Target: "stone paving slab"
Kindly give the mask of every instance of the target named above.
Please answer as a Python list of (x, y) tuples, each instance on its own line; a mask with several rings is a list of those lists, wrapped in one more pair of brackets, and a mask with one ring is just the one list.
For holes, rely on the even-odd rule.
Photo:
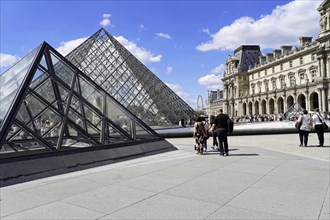
[[(229, 136), (230, 156), (226, 157), (221, 157), (218, 152), (211, 149), (204, 155), (196, 155), (193, 150), (193, 138), (167, 139), (178, 148), (178, 150), (80, 171), (0, 188), (0, 209), (1, 219), (330, 219), (329, 203), (330, 165), (329, 161), (330, 147), (330, 134), (326, 133), (325, 147), (321, 148), (313, 147), (302, 148), (298, 146), (298, 134), (250, 136)], [(311, 136), (310, 143), (317, 142), (317, 137)]]

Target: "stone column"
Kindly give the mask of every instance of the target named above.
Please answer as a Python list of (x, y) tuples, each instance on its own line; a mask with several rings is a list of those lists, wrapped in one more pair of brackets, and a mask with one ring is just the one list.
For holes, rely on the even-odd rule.
[(225, 107), (224, 111), (226, 112), (223, 112), (228, 114), (228, 102), (225, 102)]
[(306, 104), (306, 110), (309, 110), (307, 109), (314, 110), (312, 109), (310, 109), (310, 102), (309, 93), (307, 90), (306, 92), (302, 93), (304, 94), (306, 99), (305, 98)]
[(326, 105), (327, 101), (326, 92), (325, 94), (325, 89), (323, 89), (325, 88), (321, 89), (321, 93), (322, 105), (322, 112), (325, 111), (327, 111), (327, 106)]
[(325, 77), (330, 77), (330, 71), (329, 73), (330, 69), (330, 54), (328, 54), (327, 59), (327, 66), (326, 64), (327, 67), (325, 73), (326, 71), (327, 76)]
[(243, 110), (242, 106), (243, 108), (242, 101), (241, 99), (240, 99), (237, 104), (238, 104), (238, 116), (239, 116), (243, 115)]
[(322, 90), (320, 87), (319, 89), (317, 89), (318, 93), (318, 97), (319, 109), (321, 113), (323, 111), (322, 98)]
[(323, 58), (323, 73), (322, 75), (325, 79), (327, 76), (327, 58), (325, 55)]
[(324, 60), (323, 55), (321, 55), (318, 57), (319, 65), (319, 71), (320, 69), (319, 73), (319, 77), (323, 77), (324, 75), (324, 69), (325, 71), (324, 64)]
[(228, 97), (228, 85), (225, 85), (225, 87), (224, 91), (225, 91), (224, 97), (227, 101)]
[(231, 93), (232, 91), (231, 97), (234, 98), (235, 98), (234, 93), (234, 85), (232, 83), (231, 87), (232, 89)]
[(232, 108), (231, 116), (234, 116), (235, 114), (235, 100), (234, 102), (233, 100), (231, 104)]

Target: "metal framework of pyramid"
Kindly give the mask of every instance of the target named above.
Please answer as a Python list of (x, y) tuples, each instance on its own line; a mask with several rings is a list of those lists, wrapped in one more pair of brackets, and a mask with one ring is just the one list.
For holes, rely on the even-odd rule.
[[(0, 159), (44, 153), (59, 152), (91, 148), (95, 150), (101, 147), (117, 148), (123, 146), (133, 145), (138, 143), (164, 141), (157, 133), (118, 102), (106, 91), (99, 86), (90, 78), (71, 63), (48, 44), (44, 42), (6, 72), (0, 76)], [(149, 151), (157, 150), (159, 144), (155, 144)], [(134, 150), (122, 154), (129, 155), (134, 154)], [(120, 158), (120, 153), (117, 149), (116, 155)], [(168, 143), (167, 147), (173, 146)]]
[(195, 116), (195, 111), (154, 74), (123, 46), (112, 36), (102, 28), (65, 57), (83, 72), (89, 75), (90, 78), (105, 90), (119, 102), (147, 124), (150, 126), (158, 126), (177, 125), (181, 119), (187, 120)]
[(287, 111), (283, 114), (283, 119), (289, 120), (295, 118), (293, 119), (300, 117), (298, 116), (303, 115), (304, 108), (301, 107), (298, 103), (294, 103), (293, 105), (289, 107)]

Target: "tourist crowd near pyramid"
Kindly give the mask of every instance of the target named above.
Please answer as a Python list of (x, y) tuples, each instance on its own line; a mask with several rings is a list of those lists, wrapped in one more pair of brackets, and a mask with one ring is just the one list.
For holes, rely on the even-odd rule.
[(177, 124), (182, 119), (186, 120), (194, 116), (194, 110), (177, 95), (105, 30), (102, 28), (65, 57), (45, 42), (36, 48), (6, 72), (0, 76), (0, 144), (2, 157), (13, 157), (21, 155), (42, 153), (101, 146), (118, 146), (122, 143), (126, 145), (133, 144), (142, 140), (163, 140), (150, 126), (167, 126)]

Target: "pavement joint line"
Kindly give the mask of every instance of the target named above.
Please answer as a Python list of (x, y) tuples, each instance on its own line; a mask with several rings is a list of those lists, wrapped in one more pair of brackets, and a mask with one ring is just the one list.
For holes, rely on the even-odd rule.
[[(244, 208), (245, 207), (239, 207), (231, 205), (225, 205), (223, 206), (231, 207), (236, 209), (240, 209), (248, 211), (252, 211), (261, 213), (270, 215), (274, 215), (274, 213), (261, 211), (259, 209), (258, 211)], [(276, 213), (277, 216), (279, 216), (287, 218), (289, 220), (294, 220), (294, 218), (292, 217), (279, 214)]]
[[(328, 192), (330, 187), (330, 183), (329, 183), (326, 191), (325, 194), (323, 202), (319, 212), (318, 218), (319, 220), (324, 206), (324, 204), (325, 203), (327, 196), (328, 198), (327, 193)], [(330, 194), (329, 197), (330, 199)]]
[[(282, 164), (278, 164), (278, 165), (265, 174), (263, 175), (258, 179), (254, 182), (249, 185), (244, 189), (240, 192), (234, 196), (229, 200), (221, 206), (216, 210), (206, 217), (207, 218), (214, 213), (223, 207), (237, 197), (243, 193), (248, 189), (253, 187), (253, 185), (254, 185), (262, 179), (267, 175), (280, 166)], [(270, 214), (272, 214), (271, 212)]]

